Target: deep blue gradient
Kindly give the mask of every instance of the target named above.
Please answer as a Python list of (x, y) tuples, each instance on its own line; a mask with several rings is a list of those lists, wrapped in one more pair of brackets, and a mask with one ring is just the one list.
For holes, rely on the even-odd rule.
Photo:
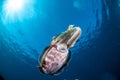
[[(21, 13), (16, 16), (13, 15), (12, 20), (11, 17), (7, 16), (3, 6), (5, 4), (6, 0), (0, 0), (0, 75), (2, 79), (2, 77), (6, 80), (120, 80), (120, 24), (120, 1), (118, 0), (62, 0), (30, 0), (31, 2), (28, 0), (28, 4), (23, 8), (23, 12), (18, 12)], [(71, 53), (71, 57), (69, 65), (64, 68), (63, 72), (56, 76), (52, 76), (43, 74), (38, 70), (39, 62), (39, 58), (41, 54), (45, 47), (47, 47), (50, 43), (52, 39), (52, 37), (66, 30), (69, 24), (72, 24), (81, 27), (82, 31), (82, 34), (80, 38), (73, 48), (70, 49), (72, 54)]]

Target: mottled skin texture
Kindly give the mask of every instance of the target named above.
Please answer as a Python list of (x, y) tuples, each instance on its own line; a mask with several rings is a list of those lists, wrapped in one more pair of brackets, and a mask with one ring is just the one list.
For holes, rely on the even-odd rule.
[[(63, 49), (65, 49), (65, 50), (61, 52), (60, 50), (62, 49), (57, 49), (58, 46), (53, 46), (55, 47), (51, 47), (51, 48), (47, 53), (45, 58), (44, 59), (44, 63), (42, 64), (42, 68), (45, 73), (52, 74), (57, 72), (63, 65), (64, 63), (65, 65), (65, 61), (66, 61), (68, 56), (68, 52), (67, 47)], [(62, 46), (62, 48), (63, 48), (63, 47)]]
[[(47, 51), (52, 49), (50, 48), (53, 47), (53, 46), (50, 47), (46, 47), (44, 51), (42, 52), (45, 53), (41, 55), (41, 63), (39, 69), (41, 72), (46, 74), (55, 75), (61, 72), (64, 66), (65, 67), (68, 63), (69, 61), (71, 56), (71, 52), (70, 50), (65, 61), (63, 64), (62, 66), (61, 64), (61, 66), (58, 71), (57, 69), (56, 72), (53, 73), (44, 71), (43, 67), (44, 69), (45, 65), (49, 64), (50, 63), (46, 63), (45, 58), (47, 54)], [(44, 58), (44, 56), (45, 56), (45, 57)], [(51, 61), (51, 63), (52, 63), (52, 62)], [(47, 73), (45, 73), (45, 72), (46, 72)]]
[(71, 46), (72, 48), (79, 37), (81, 32), (81, 29), (79, 27), (75, 27), (74, 29), (73, 25), (70, 25), (68, 29), (64, 32), (56, 37), (54, 37), (52, 41), (50, 46), (46, 49), (45, 50), (43, 53), (42, 57), (41, 55), (41, 61), (40, 59), (41, 63), (39, 68), (43, 73), (48, 74), (49, 74), (53, 75), (59, 72), (65, 65), (66, 64), (68, 63), (69, 57), (70, 56), (68, 48), (69, 49)]

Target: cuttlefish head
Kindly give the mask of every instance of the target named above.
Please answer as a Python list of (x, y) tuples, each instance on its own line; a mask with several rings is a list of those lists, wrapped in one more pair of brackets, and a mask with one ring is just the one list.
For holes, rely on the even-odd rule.
[(68, 29), (64, 32), (63, 32), (59, 35), (53, 38), (52, 43), (51, 41), (51, 45), (57, 45), (62, 44), (66, 44), (68, 48), (73, 47), (75, 43), (78, 39), (80, 37), (81, 33), (82, 32), (80, 27), (72, 27), (75, 25), (69, 25)]

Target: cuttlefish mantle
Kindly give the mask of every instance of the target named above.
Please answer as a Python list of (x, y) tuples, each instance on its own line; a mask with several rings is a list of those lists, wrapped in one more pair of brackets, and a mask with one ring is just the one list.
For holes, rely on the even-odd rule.
[(73, 47), (76, 42), (80, 36), (82, 31), (81, 32), (81, 28), (79, 27), (74, 27), (74, 25), (69, 25), (68, 29), (64, 32), (63, 32), (59, 35), (58, 36), (54, 36), (49, 47), (46, 49), (44, 51), (41, 57), (40, 58), (40, 64), (39, 68), (43, 73), (52, 75), (56, 74), (62, 70), (64, 66), (68, 63), (70, 56), (69, 48)]

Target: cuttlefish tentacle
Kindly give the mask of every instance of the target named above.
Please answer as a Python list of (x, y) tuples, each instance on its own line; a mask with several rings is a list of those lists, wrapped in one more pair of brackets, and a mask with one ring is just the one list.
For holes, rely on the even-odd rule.
[(78, 38), (80, 37), (81, 33), (81, 29), (78, 27), (72, 27), (75, 25), (70, 25), (66, 31), (61, 33), (58, 37), (52, 39), (54, 40), (51, 42), (51, 45), (53, 45), (57, 43), (61, 44), (62, 43), (66, 44), (68, 47), (68, 48), (73, 47)]

